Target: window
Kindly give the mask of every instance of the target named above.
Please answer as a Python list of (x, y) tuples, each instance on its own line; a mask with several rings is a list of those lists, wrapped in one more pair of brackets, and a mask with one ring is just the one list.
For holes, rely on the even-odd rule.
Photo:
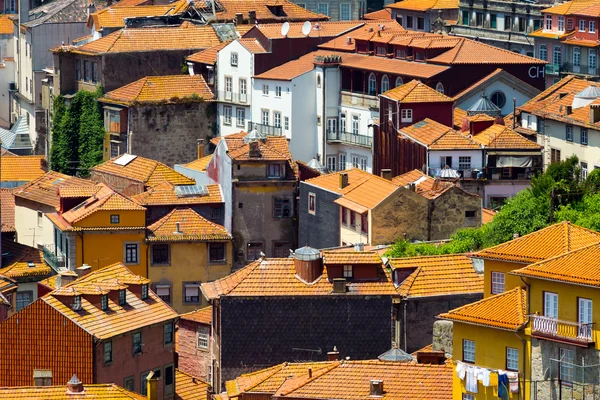
[(245, 125), (245, 108), (241, 108), (240, 107), (236, 108), (236, 125), (239, 127), (244, 127)]
[(557, 163), (561, 161), (561, 151), (557, 149), (551, 149), (551, 163)]
[(420, 30), (424, 30), (424, 18), (422, 17), (417, 17), (417, 29)]
[(105, 341), (103, 345), (103, 354), (104, 364), (107, 364), (112, 362), (113, 361), (112, 352), (112, 341)]
[(376, 77), (374, 73), (370, 73), (368, 80), (368, 94), (371, 95), (376, 95), (377, 83)]
[(361, 157), (359, 160), (359, 168), (362, 170), (366, 171), (367, 169), (367, 158)]
[(475, 399), (474, 395), (470, 394), (462, 394), (462, 400), (475, 400)]
[(579, 23), (579, 31), (581, 32), (585, 32), (586, 28), (586, 21), (584, 20), (580, 20)]
[(539, 57), (542, 61), (543, 60), (547, 61), (547, 45), (545, 44), (541, 44), (539, 48)]
[(273, 112), (274, 126), (278, 128), (281, 128), (281, 112), (275, 111)]
[(110, 218), (110, 223), (113, 224), (119, 224), (120, 222), (120, 215), (116, 214), (118, 215), (111, 215)]
[(482, 27), (483, 25), (484, 18), (483, 13), (479, 12), (477, 12), (476, 15), (476, 26), (478, 27)]
[(471, 169), (471, 157), (469, 156), (459, 156), (459, 170), (462, 170)]
[(340, 16), (339, 20), (343, 21), (346, 20), (351, 20), (351, 4), (349, 3), (341, 3), (340, 6)]
[(164, 394), (168, 396), (173, 394), (174, 386), (174, 369), (173, 365), (168, 365), (170, 366), (165, 366), (164, 371)]
[(574, 22), (572, 18), (568, 18), (567, 21), (567, 29), (568, 31), (572, 31), (574, 29), (573, 26)]
[(573, 65), (574, 67), (578, 67), (580, 66), (581, 54), (581, 48), (579, 47), (573, 47)]
[(232, 121), (232, 107), (230, 106), (224, 106), (223, 109), (224, 116), (223, 121), (224, 124), (227, 125), (231, 125)]
[(106, 311), (108, 308), (108, 296), (106, 295), (102, 295), (101, 300), (101, 309), (102, 311)]
[(120, 306), (124, 306), (126, 303), (126, 293), (125, 289), (120, 289), (119, 292), (119, 304)]
[(72, 309), (76, 311), (80, 311), (82, 309), (81, 296), (74, 296), (73, 299)]
[(96, 62), (92, 62), (91, 67), (92, 65), (92, 81), (93, 83), (97, 83), (98, 80), (97, 75), (97, 64)]
[(319, 74), (316, 75), (317, 81), (317, 87), (320, 88), (321, 86), (321, 75)]
[(573, 378), (575, 355), (575, 351), (570, 349), (561, 348), (559, 349), (560, 365), (560, 380), (567, 382), (572, 382)]
[(327, 132), (330, 133), (336, 133), (337, 131), (337, 119), (335, 118), (328, 118), (327, 121)]
[(496, 294), (503, 293), (505, 290), (505, 274), (501, 272), (492, 272), (492, 283), (491, 292), (492, 294)]
[(261, 121), (262, 125), (267, 126), (269, 125), (269, 110), (263, 110), (265, 109), (261, 110)]
[(361, 232), (365, 234), (368, 234), (368, 215), (367, 213), (363, 213), (362, 215), (361, 213)]
[(414, 17), (406, 15), (406, 27), (404, 28), (411, 29), (413, 28), (413, 18)]
[(359, 116), (357, 115), (353, 115), (352, 118), (352, 134), (357, 135), (359, 134), (359, 122), (360, 124)]
[(462, 25), (468, 26), (469, 24), (470, 17), (469, 15), (469, 11), (462, 11)]
[(273, 257), (278, 258), (288, 258), (290, 254), (291, 243), (289, 242), (274, 242), (273, 245)]
[(135, 391), (135, 382), (134, 377), (127, 377), (129, 378), (125, 378), (123, 387), (127, 390), (131, 391)]
[(316, 197), (315, 193), (309, 193), (308, 196), (308, 209), (309, 213), (314, 215), (316, 212)]
[(497, 15), (495, 14), (490, 14), (490, 28), (495, 29), (497, 29)]
[(281, 86), (276, 86), (275, 89), (275, 96), (277, 97), (281, 97), (282, 90)]
[(226, 259), (225, 254), (225, 250), (226, 244), (224, 243), (209, 243), (209, 261), (212, 262), (224, 262)]
[(166, 323), (164, 326), (164, 344), (172, 344), (173, 342), (173, 323)]
[(263, 84), (262, 89), (262, 91), (263, 95), (268, 96), (269, 92), (269, 86), (267, 84)]
[(440, 159), (440, 164), (441, 168), (452, 168), (452, 157), (450, 156), (441, 156)]
[(214, 69), (211, 67), (207, 67), (207, 71), (208, 83), (209, 85), (213, 85), (214, 83)]
[(328, 5), (329, 7), (328, 3), (318, 3), (317, 12), (321, 14), (329, 16)]
[[(588, 66), (590, 70), (596, 69), (597, 65), (597, 54), (595, 49), (589, 49), (588, 52)], [(594, 76), (596, 73), (597, 72), (593, 72)]]
[(507, 347), (506, 352), (506, 369), (509, 370), (514, 371), (518, 371), (519, 369), (519, 353), (518, 349)]
[(376, 54), (381, 56), (385, 56), (387, 54), (386, 47), (384, 46), (377, 46), (376, 49)]
[(534, 19), (533, 22), (533, 31), (536, 31), (540, 29), (542, 25), (542, 21), (538, 19)]
[(347, 225), (347, 217), (348, 209), (344, 207), (341, 207), (341, 222), (343, 225)]
[(590, 21), (589, 24), (589, 33), (595, 33), (595, 21)]
[(436, 91), (440, 92), (440, 93), (444, 94), (444, 87), (442, 83), (440, 82), (439, 81), (436, 85)]
[(381, 83), (381, 92), (384, 93), (388, 91), (389, 89), (389, 79), (387, 75), (383, 75)]
[(558, 294), (550, 292), (544, 292), (544, 316), (551, 318), (558, 319)]
[(148, 297), (148, 284), (142, 284), (141, 287), (141, 298), (142, 300), (146, 300)]
[(337, 171), (336, 170), (336, 156), (327, 156), (327, 169), (331, 172)]
[(29, 82), (27, 78), (25, 78), (26, 88), (26, 92), (29, 92)]
[[(396, 58), (400, 58), (402, 59), (406, 58), (406, 51), (403, 49), (396, 49), (395, 54)], [(398, 82), (398, 79), (402, 80), (399, 78), (397, 78), (396, 82)], [(397, 84), (396, 86), (398, 86)]]
[(268, 167), (268, 178), (279, 178), (283, 176), (282, 166), (279, 164), (269, 164)]
[(496, 91), (492, 93), (489, 100), (499, 108), (503, 108), (506, 103), (506, 98), (505, 94), (501, 91)]
[(553, 57), (552, 64), (557, 65), (561, 65), (562, 63), (562, 51), (561, 46), (554, 46), (553, 49)]
[(511, 31), (512, 29), (513, 21), (512, 17), (508, 16), (505, 15), (504, 20), (504, 30), (507, 31)]
[(297, 3), (298, 6), (302, 8), (306, 8), (306, 4), (304, 3)]
[(342, 171), (346, 169), (346, 154), (344, 153), (339, 153), (338, 157), (339, 159), (339, 170)]
[(139, 256), (138, 258), (139, 250), (139, 244), (137, 243), (126, 243), (125, 246), (125, 263), (128, 264), (138, 264), (139, 262)]
[(253, 242), (255, 243), (248, 243), (247, 258), (248, 262), (249, 261), (257, 260), (261, 258), (261, 254), (263, 251), (263, 244), (258, 242)]
[(16, 310), (17, 312), (21, 310), (31, 303), (33, 300), (33, 292), (31, 291), (20, 291), (22, 292), (17, 292), (16, 297)]
[(76, 80), (79, 81), (81, 80), (81, 60), (76, 60), (75, 63), (75, 70)]
[(585, 180), (587, 178), (588, 170), (588, 163), (586, 162), (581, 161), (580, 163), (581, 175), (581, 179)]
[(291, 200), (287, 199), (275, 198), (273, 208), (273, 217), (281, 219), (284, 218), (291, 218)]
[(89, 82), (91, 77), (90, 70), (90, 61), (86, 60), (85, 59), (83, 63), (84, 69), (84, 80), (85, 82)]
[(351, 160), (352, 168), (358, 168), (359, 164), (359, 159), (358, 155), (353, 155), (355, 154), (351, 155)]
[(587, 145), (588, 143), (588, 133), (587, 129), (583, 128), (580, 129), (581, 134), (580, 141), (582, 145)]
[(466, 362), (474, 363), (475, 361), (475, 342), (471, 340), (465, 339), (463, 339), (463, 361)]
[(573, 140), (573, 126), (571, 125), (566, 125), (566, 140), (572, 142)]
[(524, 17), (520, 17), (519, 16), (518, 21), (519, 32), (525, 32), (527, 28), (527, 19)]
[(209, 342), (209, 334), (207, 333), (201, 332), (197, 332), (197, 348), (205, 350), (208, 350)]
[(284, 119), (284, 130), (289, 130), (289, 117), (285, 116)]
[(230, 60), (231, 66), (238, 66), (238, 54), (234, 52), (232, 52), (230, 56)]
[(401, 122), (406, 123), (411, 123), (413, 119), (413, 114), (412, 109), (402, 109), (401, 112)]
[(240, 101), (245, 102), (246, 102), (247, 87), (247, 83), (246, 79), (239, 79), (240, 100)]
[(349, 209), (350, 221), (350, 226), (354, 228), (356, 227), (356, 213), (354, 211), (350, 210)]
[(227, 100), (231, 100), (232, 92), (232, 77), (227, 76), (226, 78), (225, 76), (225, 99)]
[(352, 278), (353, 276), (353, 266), (351, 265), (344, 265), (343, 268), (343, 277), (346, 278)]
[(162, 285), (158, 284), (157, 286), (156, 284), (156, 293), (161, 300), (167, 303), (171, 303), (171, 286), (169, 285)]
[[(132, 334), (133, 340), (133, 346), (132, 351), (133, 349), (133, 355), (141, 354), (142, 352), (142, 336), (141, 332), (136, 332)], [(142, 386), (144, 386), (145, 381), (142, 381)]]
[(401, 86), (403, 83), (403, 81), (401, 77), (397, 77), (395, 83), (395, 87)]
[(140, 391), (143, 396), (147, 396), (147, 378), (149, 374), (149, 372), (145, 372), (141, 374), (141, 381), (140, 383), (141, 387), (141, 391)]
[(475, 218), (476, 216), (476, 211), (468, 210), (466, 211), (465, 212), (465, 218)]
[(152, 265), (169, 265), (169, 244), (152, 244)]

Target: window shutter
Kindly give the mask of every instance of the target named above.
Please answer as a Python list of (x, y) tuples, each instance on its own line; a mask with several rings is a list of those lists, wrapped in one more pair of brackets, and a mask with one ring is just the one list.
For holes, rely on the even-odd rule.
[(185, 288), (185, 296), (188, 297), (199, 297), (199, 287), (196, 285), (186, 285)]

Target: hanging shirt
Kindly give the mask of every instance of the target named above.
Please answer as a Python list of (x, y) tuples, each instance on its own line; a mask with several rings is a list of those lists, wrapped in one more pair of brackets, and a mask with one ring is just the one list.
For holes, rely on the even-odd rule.
[(468, 366), (463, 363), (459, 361), (460, 362), (457, 362), (456, 370), (457, 376), (460, 378), (458, 379), (464, 380), (464, 379), (466, 375), (467, 367)]
[(474, 393), (478, 393), (478, 386), (477, 379), (476, 377), (478, 368), (469, 366), (467, 367), (466, 380), (466, 390), (469, 392)]

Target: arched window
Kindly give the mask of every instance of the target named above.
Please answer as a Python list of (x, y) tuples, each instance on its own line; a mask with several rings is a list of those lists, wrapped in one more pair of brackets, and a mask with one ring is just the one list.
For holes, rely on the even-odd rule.
[(444, 94), (444, 87), (442, 83), (440, 82), (438, 82), (436, 86), (436, 90), (441, 93)]
[(377, 87), (376, 77), (374, 73), (372, 73), (369, 75), (368, 82), (368, 94), (371, 95), (375, 95), (377, 94), (376, 85)]
[(389, 79), (387, 75), (385, 75), (382, 77), (381, 86), (381, 93), (384, 93), (388, 91), (389, 89)]
[(501, 91), (495, 91), (490, 95), (490, 99), (492, 103), (496, 105), (499, 108), (503, 108), (506, 103), (506, 98), (505, 94)]
[(401, 77), (397, 77), (395, 83), (395, 87), (401, 86), (403, 83), (403, 81)]

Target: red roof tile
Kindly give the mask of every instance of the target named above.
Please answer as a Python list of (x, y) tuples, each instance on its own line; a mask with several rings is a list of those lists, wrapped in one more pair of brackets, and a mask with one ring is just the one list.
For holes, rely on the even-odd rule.
[(15, 232), (15, 200), (12, 189), (0, 189), (0, 222), (1, 232)]

